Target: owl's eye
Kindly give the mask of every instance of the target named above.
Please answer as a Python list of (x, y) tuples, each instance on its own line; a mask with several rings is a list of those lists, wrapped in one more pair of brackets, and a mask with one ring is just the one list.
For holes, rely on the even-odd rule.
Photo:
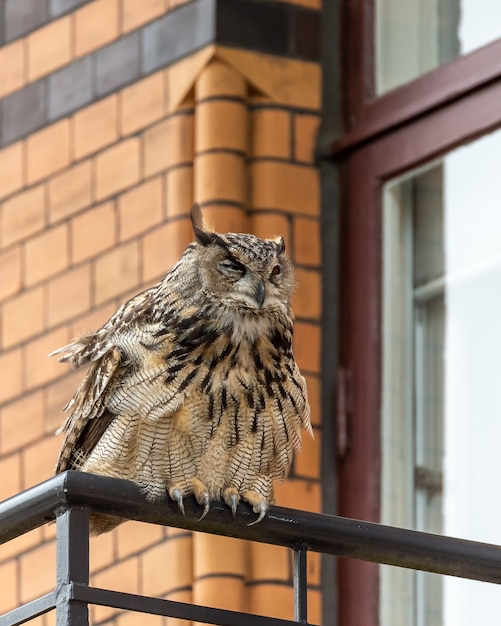
[(281, 269), (280, 265), (277, 265), (273, 267), (272, 271), (272, 275), (275, 276), (279, 275), (281, 273)]
[(227, 258), (219, 263), (220, 269), (224, 272), (237, 273), (241, 275), (245, 274), (245, 267), (240, 262), (236, 260), (231, 258)]

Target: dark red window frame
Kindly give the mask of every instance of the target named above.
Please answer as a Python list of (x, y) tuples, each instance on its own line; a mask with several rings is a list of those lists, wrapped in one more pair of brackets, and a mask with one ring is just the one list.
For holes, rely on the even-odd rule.
[[(339, 368), (350, 373), (351, 400), (348, 424), (349, 445), (344, 456), (338, 459), (339, 514), (379, 522), (380, 495), (381, 316), (382, 245), (381, 194), (383, 182), (432, 160), (461, 145), (501, 127), (501, 40), (451, 62), (379, 98), (373, 95), (373, 8), (368, 0), (345, 0), (343, 68), (347, 132), (331, 146), (330, 156), (339, 164), (342, 189), (340, 212), (341, 257), (340, 261)], [(379, 593), (378, 566), (353, 560), (340, 560), (338, 573), (339, 623), (345, 626), (376, 626), (379, 622)]]

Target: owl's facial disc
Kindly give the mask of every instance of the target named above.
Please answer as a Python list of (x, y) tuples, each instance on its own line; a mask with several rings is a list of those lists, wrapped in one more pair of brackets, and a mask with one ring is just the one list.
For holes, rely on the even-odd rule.
[(266, 288), (263, 280), (248, 270), (246, 270), (245, 274), (235, 283), (229, 295), (235, 299), (242, 301), (254, 308), (262, 309), (266, 296)]

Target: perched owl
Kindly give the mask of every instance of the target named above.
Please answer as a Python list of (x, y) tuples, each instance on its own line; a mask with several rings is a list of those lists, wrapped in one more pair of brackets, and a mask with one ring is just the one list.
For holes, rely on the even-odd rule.
[[(183, 497), (192, 493), (207, 514), (211, 500), (222, 498), (234, 513), (240, 500), (248, 501), (261, 521), (273, 499), (273, 479), (285, 480), (295, 450), (300, 449), (302, 428), (312, 433), (305, 381), (299, 371), (292, 352), (292, 329), (291, 297), (294, 287), (293, 267), (285, 251), (284, 239), (263, 240), (249, 234), (218, 234), (206, 229), (198, 204), (191, 211), (195, 240), (160, 282), (129, 300), (96, 332), (80, 338), (52, 353), (76, 367), (90, 364), (82, 383), (64, 409), (69, 414), (60, 430), (66, 432), (55, 472), (71, 469), (136, 481), (150, 501), (163, 501), (167, 493), (184, 512)], [(91, 519), (91, 533), (98, 534), (116, 526), (121, 520), (96, 514)]]

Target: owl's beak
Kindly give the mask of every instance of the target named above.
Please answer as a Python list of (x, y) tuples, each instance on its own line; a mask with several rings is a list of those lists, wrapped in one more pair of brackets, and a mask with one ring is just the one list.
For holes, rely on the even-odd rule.
[(257, 283), (254, 296), (259, 308), (262, 308), (266, 295), (265, 285), (264, 284), (263, 280), (259, 280)]

